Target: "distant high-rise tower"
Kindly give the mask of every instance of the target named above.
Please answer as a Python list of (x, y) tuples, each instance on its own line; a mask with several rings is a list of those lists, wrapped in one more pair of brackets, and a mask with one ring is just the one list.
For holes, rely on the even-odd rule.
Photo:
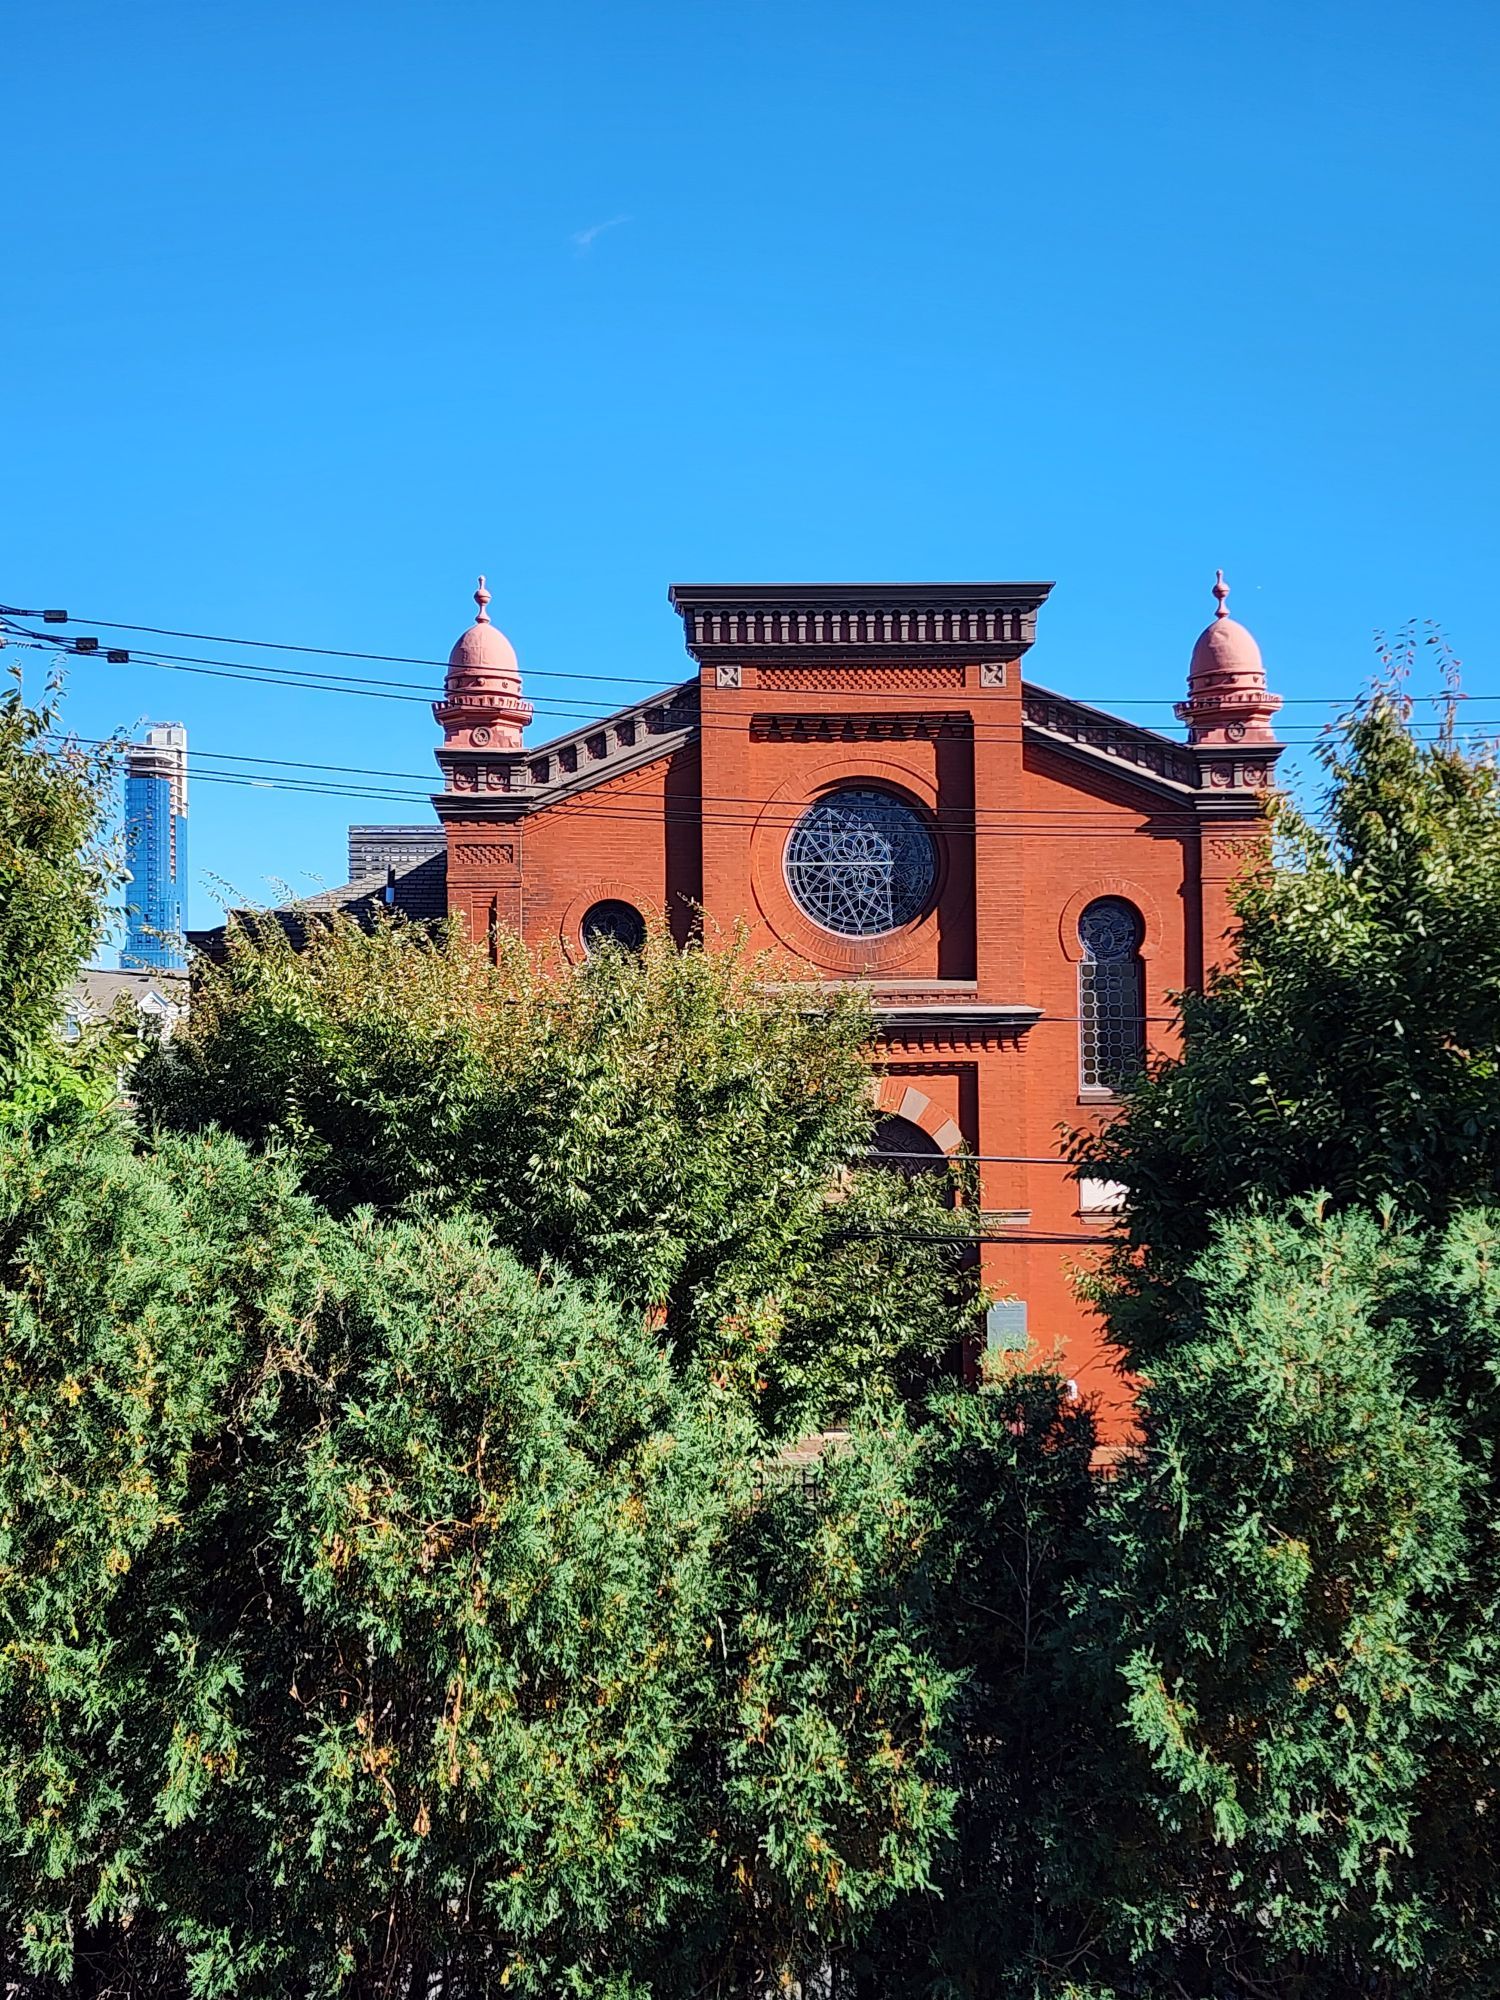
[(127, 865), (131, 879), (127, 891), (127, 930), (120, 963), (126, 968), (182, 968), (185, 964), (183, 941), (186, 911), (187, 731), (180, 722), (149, 726), (142, 744), (129, 747), (126, 784)]

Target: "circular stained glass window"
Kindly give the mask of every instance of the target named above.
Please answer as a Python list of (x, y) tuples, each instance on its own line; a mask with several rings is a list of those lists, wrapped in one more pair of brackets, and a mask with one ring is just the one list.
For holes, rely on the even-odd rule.
[(894, 931), (918, 918), (930, 900), (937, 878), (937, 855), (932, 836), (918, 811), (887, 792), (851, 788), (834, 792), (817, 801), (797, 822), (788, 841), (785, 857), (786, 880), (797, 905), (819, 926), (845, 936), (872, 936)]
[(640, 911), (623, 900), (610, 898), (598, 901), (589, 907), (581, 921), (580, 932), (585, 949), (591, 954), (601, 946), (610, 944), (629, 952), (640, 952), (646, 944), (646, 922)]

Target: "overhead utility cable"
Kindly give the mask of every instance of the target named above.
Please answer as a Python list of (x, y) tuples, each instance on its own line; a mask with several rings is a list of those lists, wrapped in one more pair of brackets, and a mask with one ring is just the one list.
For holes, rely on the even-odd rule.
[[(445, 671), (449, 662), (432, 657), (392, 655), (378, 652), (202, 633), (178, 628), (165, 628), (102, 618), (90, 618), (61, 611), (35, 612), (0, 604), (0, 614), (23, 617), (41, 617), (52, 623), (97, 625), (105, 629), (164, 636), (227, 647), (262, 650), (373, 663), (424, 666)], [(527, 667), (526, 678), (637, 686), (641, 677)], [(1171, 708), (1175, 697), (1110, 697), (1112, 707)], [(1346, 697), (1289, 697), (1283, 697), (1283, 706), (1312, 706), (1337, 709), (1346, 705)], [(1004, 700), (1010, 697), (1002, 690), (968, 690), (967, 699)], [(863, 690), (861, 696), (910, 699), (910, 690)], [(1441, 694), (1410, 697), (1425, 702), (1443, 703), (1450, 697)], [(807, 665), (816, 670), (816, 656), (809, 655)], [(189, 660), (198, 656), (164, 656)], [(405, 683), (382, 683), (390, 686), (417, 685)]]
[[(322, 673), (302, 675), (294, 669), (262, 669), (249, 665), (192, 665), (165, 661), (140, 653), (112, 649), (103, 655), (110, 664), (129, 664), (315, 694), (329, 694), (427, 705), (441, 696), (438, 690), (427, 696), (387, 692), (353, 679), (330, 682)], [(39, 645), (51, 646), (68, 659), (98, 660), (97, 649), (75, 652), (73, 644), (8, 622), (0, 615), (0, 629)], [(1026, 738), (1025, 725), (1009, 724), (978, 724), (969, 733), (972, 740), (980, 744), (1014, 742)], [(527, 748), (525, 755), (538, 756), (571, 737), (608, 724), (613, 717), (589, 718), (553, 740)], [(1306, 731), (1285, 731), (1277, 740), (1284, 748), (1326, 741), (1331, 724)], [(692, 725), (701, 732), (744, 733), (743, 724), (698, 716)], [(668, 688), (629, 705), (639, 708), (668, 703), (679, 689)], [(1422, 740), (1437, 740), (1447, 733), (1443, 724), (1419, 725), (1414, 732)], [(1500, 727), (1500, 718), (1466, 714), (1465, 721), (1476, 728)], [(1465, 697), (1464, 710), (1470, 711), (1475, 703), (1500, 701), (1500, 697)], [(578, 715), (575, 704), (554, 704), (557, 714)], [(1180, 751), (1189, 747), (1163, 735), (1159, 740)], [(965, 708), (979, 697), (972, 693), (962, 696)], [(1122, 775), (1129, 777), (1129, 766), (1121, 765)], [(532, 703), (534, 711), (548, 705)]]

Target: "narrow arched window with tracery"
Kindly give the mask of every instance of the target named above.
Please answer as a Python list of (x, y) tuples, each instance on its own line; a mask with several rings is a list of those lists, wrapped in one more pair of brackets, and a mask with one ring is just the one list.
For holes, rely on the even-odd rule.
[(1113, 1090), (1143, 1065), (1145, 1051), (1144, 977), (1140, 950), (1144, 928), (1137, 911), (1120, 897), (1104, 897), (1091, 902), (1080, 915), (1078, 929), (1082, 953), (1079, 965), (1080, 1086), (1086, 1091)]

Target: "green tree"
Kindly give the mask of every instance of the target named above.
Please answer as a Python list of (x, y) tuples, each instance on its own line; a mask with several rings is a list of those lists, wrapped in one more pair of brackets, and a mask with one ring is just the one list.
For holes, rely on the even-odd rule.
[(298, 1189), (289, 1162), (222, 1137), (164, 1139), (141, 1156), (111, 1135), (13, 1145), (0, 1162), (0, 1730), (0, 1920), (9, 1974), (39, 1991), (408, 1994), (442, 1974), (448, 1994), (734, 1992), (796, 1979), (847, 1947), (875, 1910), (927, 1875), (950, 1810), (937, 1736), (949, 1684), (901, 1599), (930, 1525), (908, 1493), (899, 1425), (858, 1427), (809, 1492), (758, 1479), (759, 1431), (735, 1387), (685, 1381), (641, 1316), (553, 1270), (523, 1268), (462, 1215), (417, 1224), (327, 1216)]
[(1359, 1215), (1331, 1217), (1251, 1217), (1223, 1225), (1193, 1271), (1194, 1318), (1141, 1391), (1146, 1449), (1123, 1469), (1100, 1522), (1101, 1549), (1078, 1608), (1072, 1644), (1105, 1702), (1122, 1709), (1124, 1761), (1075, 1813), (1093, 1867), (1103, 1824), (1115, 1857), (1094, 1881), (1115, 1921), (1103, 1944), (1143, 1961), (1149, 1991), (1305, 1995), (1421, 1991), (1442, 1964), (1445, 1995), (1494, 1955), (1465, 1944), (1459, 1909), (1478, 1884), (1454, 1877), (1452, 1846), (1436, 1837), (1461, 1744), (1492, 1773), (1500, 1743), (1467, 1714), (1493, 1666), (1495, 1598), (1472, 1558), (1492, 1538), (1489, 1495), (1465, 1451), (1456, 1404), (1421, 1392), (1422, 1354), (1433, 1332), (1405, 1312), (1439, 1254), (1431, 1243)]
[(912, 1471), (912, 1494), (931, 1522), (919, 1566), (903, 1581), (906, 1600), (928, 1643), (958, 1683), (945, 1715), (946, 1770), (956, 1795), (953, 1836), (941, 1849), (931, 1885), (896, 1902), (873, 1928), (859, 1955), (867, 1990), (885, 2000), (998, 2000), (1060, 1990), (1052, 1981), (1078, 1949), (1079, 1913), (1059, 1891), (1056, 1849), (1075, 1808), (1075, 1777), (1083, 1751), (1079, 1715), (1071, 1709), (1069, 1594), (1083, 1576), (1094, 1500), (1092, 1416), (1086, 1404), (1068, 1400), (1063, 1381), (1044, 1372), (1012, 1367), (996, 1374), (981, 1393), (952, 1389), (938, 1392), (925, 1412)]
[(1174, 1332), (1174, 1283), (1208, 1241), (1216, 1219), (1252, 1200), (1323, 1194), (1336, 1206), (1393, 1207), (1415, 1220), (1441, 1223), (1457, 1206), (1490, 1200), (1500, 1185), (1500, 774), (1487, 754), (1472, 754), (1450, 736), (1420, 741), (1396, 685), (1384, 685), (1343, 720), (1317, 753), (1329, 780), (1325, 813), (1317, 823), (1286, 802), (1276, 809), (1274, 859), (1248, 873), (1238, 892), (1239, 962), (1203, 995), (1182, 995), (1183, 1053), (1126, 1091), (1122, 1115), (1076, 1147), (1082, 1171), (1127, 1182), (1131, 1197), (1110, 1284), (1111, 1330), (1134, 1362), (1149, 1363)]
[(1091, 1749), (1059, 1843), (1058, 1897), (1096, 1915), (1086, 1969), (1123, 1993), (1278, 1995), (1278, 2000), (1493, 1992), (1500, 1931), (1486, 1831), (1495, 1813), (1497, 1569), (1495, 1216), (1500, 1114), (1500, 793), (1492, 761), (1443, 733), (1422, 742), (1397, 687), (1385, 685), (1332, 732), (1321, 754), (1330, 786), (1321, 822), (1279, 809), (1273, 850), (1240, 888), (1241, 962), (1205, 996), (1185, 998), (1183, 1053), (1126, 1091), (1122, 1115), (1078, 1157), (1131, 1190), (1126, 1223), (1098, 1293), (1112, 1338), (1141, 1383), (1141, 1443), (1107, 1498), (1070, 1638), (1071, 1705)]
[(978, 1293), (965, 1264), (965, 1213), (948, 1208), (943, 1177), (913, 1181), (857, 1165), (874, 1129), (867, 1059), (869, 1008), (857, 994), (816, 997), (740, 941), (681, 952), (658, 925), (639, 956), (607, 949), (580, 965), (541, 962), (511, 941), (496, 962), (458, 936), (391, 921), (366, 932), (345, 919), (316, 926), (298, 950), (274, 922), (230, 927), (226, 963), (201, 970), (189, 1029), (143, 1064), (136, 1083), (144, 1114), (163, 1129), (226, 1128), (256, 1145), (279, 1140), (294, 1149), (309, 1189), (337, 1214), (369, 1202), (383, 1213), (469, 1209), (524, 1261), (550, 1256), (580, 1275), (600, 1278), (632, 1306), (660, 1313), (678, 1352), (761, 1384), (764, 1419), (783, 1432), (832, 1423), (861, 1398), (911, 1387), (970, 1325)]
[(26, 704), (17, 670), (12, 689), (0, 698), (0, 1130), (106, 1106), (113, 1098), (124, 1049), (119, 1036), (105, 1031), (86, 1034), (70, 1047), (61, 1036), (64, 996), (103, 932), (105, 891), (115, 872), (104, 837), (110, 810), (114, 763), (110, 750), (86, 751), (72, 742), (55, 743), (60, 686), (52, 683), (40, 708)]
[[(415, 1993), (440, 1976), (447, 1993), (703, 1994), (787, 1986), (845, 1960), (880, 1909), (926, 1882), (952, 1814), (940, 1729), (953, 1688), (905, 1591), (936, 1524), (910, 1482), (917, 1445), (898, 1398), (962, 1320), (962, 1230), (939, 1194), (846, 1166), (871, 1131), (861, 1012), (774, 993), (745, 953), (615, 955), (551, 986), (515, 952), (501, 966), (414, 932), (333, 930), (305, 956), (243, 940), (179, 1050), (154, 1052), (142, 1073), (153, 1129), (34, 1119), (0, 1144), (0, 1975), (35, 1993)], [(16, 1049), (50, 1062), (63, 985), (95, 933), (101, 872), (75, 849), (96, 834), (103, 794), (44, 738), (53, 718), (16, 717), (27, 782), (48, 808), (46, 867), (22, 867), (1, 997)], [(788, 1478), (773, 1439), (828, 1406), (832, 1384), (847, 1427), (818, 1467)]]

